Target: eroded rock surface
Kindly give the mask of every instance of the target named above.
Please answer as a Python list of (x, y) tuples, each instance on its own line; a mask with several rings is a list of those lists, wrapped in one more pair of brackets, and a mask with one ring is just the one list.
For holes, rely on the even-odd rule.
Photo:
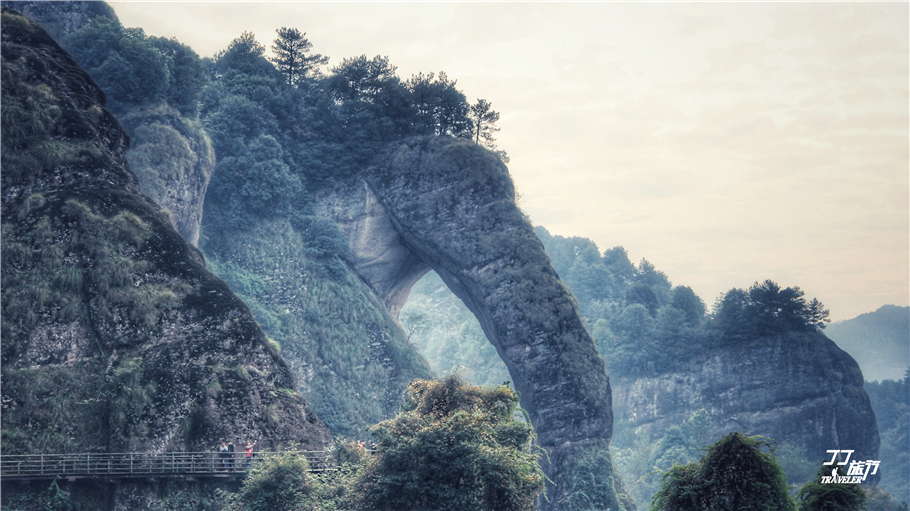
[(689, 371), (652, 376), (624, 377), (613, 380), (617, 422), (632, 427), (653, 439), (659, 439), (669, 427), (683, 423), (697, 410), (705, 409), (717, 423), (713, 436), (733, 431), (765, 436), (806, 449), (809, 459), (826, 459), (828, 449), (855, 449), (854, 457), (861, 460), (878, 459), (879, 439), (875, 418), (863, 386), (863, 377), (856, 362), (821, 333), (793, 333), (782, 336), (762, 337), (717, 350), (692, 363)]
[(207, 270), (201, 254), (173, 229), (161, 207), (139, 193), (139, 184), (126, 163), (128, 139), (115, 118), (104, 107), (104, 94), (46, 32), (23, 16), (4, 9), (2, 41), (3, 92), (2, 181), (2, 368), (4, 453), (123, 451), (209, 451), (223, 440), (258, 439), (263, 450), (292, 443), (311, 448), (323, 448), (329, 440), (328, 431), (297, 392), (293, 373), (268, 343), (246, 307), (223, 282)]
[[(437, 272), (455, 294), (461, 298), (478, 319), (487, 336), (505, 362), (538, 435), (539, 444), (548, 450), (551, 462), (544, 468), (556, 483), (550, 491), (550, 505), (557, 509), (564, 504), (576, 464), (584, 451), (605, 451), (612, 433), (611, 392), (603, 361), (583, 326), (573, 299), (559, 280), (531, 226), (515, 204), (515, 192), (506, 168), (493, 154), (467, 141), (447, 138), (417, 138), (392, 145), (363, 176), (369, 191), (363, 193), (365, 215), (358, 226), (346, 229), (355, 241), (376, 225), (387, 246), (399, 240), (403, 248), (382, 251), (402, 253), (387, 268), (407, 267), (414, 256)], [(410, 272), (390, 272), (383, 277), (394, 284), (364, 276), (377, 289), (407, 289), (423, 266), (412, 263)], [(604, 501), (618, 509), (616, 489)], [(385, 209), (387, 221), (372, 204), (374, 198)]]
[(356, 179), (353, 185), (342, 184), (331, 189), (322, 191), (315, 202), (317, 214), (334, 220), (349, 241), (351, 266), (384, 303), (390, 314), (397, 320), (399, 312), (406, 302), (411, 286), (430, 271), (430, 266), (404, 245), (389, 216), (370, 186), (364, 181)]
[(142, 192), (168, 211), (172, 225), (191, 245), (198, 246), (199, 234), (205, 194), (215, 165), (215, 155), (210, 142), (197, 122), (181, 116), (177, 110), (166, 106), (158, 106), (150, 108), (134, 109), (118, 118), (132, 141), (128, 157), (130, 167), (138, 178)]

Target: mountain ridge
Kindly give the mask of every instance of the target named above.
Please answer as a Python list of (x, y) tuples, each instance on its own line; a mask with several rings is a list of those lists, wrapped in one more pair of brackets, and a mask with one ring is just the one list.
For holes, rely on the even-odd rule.
[(883, 305), (874, 311), (862, 314), (854, 318), (830, 324), (826, 329), (826, 334), (843, 349), (856, 359), (862, 369), (866, 380), (900, 380), (910, 365), (910, 306)]

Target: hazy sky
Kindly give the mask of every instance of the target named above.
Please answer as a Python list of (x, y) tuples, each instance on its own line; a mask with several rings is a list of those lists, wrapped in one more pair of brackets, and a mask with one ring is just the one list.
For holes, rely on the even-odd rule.
[(832, 320), (847, 319), (887, 304), (908, 305), (910, 256), (910, 78), (908, 44), (908, 3), (348, 3), (110, 2), (125, 26), (141, 26), (150, 35), (175, 37), (207, 57), (245, 31), (252, 31), (267, 48), (282, 25), (305, 31), (316, 52), (332, 57), (329, 68), (345, 57), (387, 55), (405, 79), (418, 72), (445, 71), (472, 102), (484, 97), (502, 114), (497, 144), (511, 156), (510, 168), (526, 214), (556, 235), (589, 237), (603, 250), (621, 244), (635, 263), (644, 257), (669, 276), (674, 285), (690, 285), (710, 306), (721, 292), (770, 278), (785, 286), (797, 285), (830, 308)]

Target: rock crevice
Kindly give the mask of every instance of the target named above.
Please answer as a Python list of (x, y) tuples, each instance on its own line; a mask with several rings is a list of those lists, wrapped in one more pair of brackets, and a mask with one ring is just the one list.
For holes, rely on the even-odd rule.
[[(350, 240), (352, 266), (386, 303), (390, 312), (396, 316), (412, 284), (433, 268), (453, 292), (466, 303), (507, 366), (536, 431), (539, 444), (549, 452), (548, 475), (556, 484), (549, 495), (555, 509), (566, 502), (569, 484), (581, 451), (595, 449), (606, 451), (612, 432), (611, 393), (603, 362), (580, 319), (573, 299), (559, 280), (531, 226), (516, 205), (514, 189), (506, 168), (493, 154), (466, 140), (439, 137), (410, 139), (390, 146), (362, 176), (362, 181), (336, 189), (322, 197), (317, 213), (335, 220)], [(604, 499), (619, 507), (615, 490)]]
[(653, 440), (659, 439), (669, 427), (683, 423), (697, 410), (704, 409), (715, 419), (714, 436), (736, 431), (765, 436), (803, 448), (810, 459), (824, 459), (828, 449), (853, 449), (858, 459), (877, 459), (879, 443), (876, 421), (867, 395), (863, 389), (863, 378), (857, 363), (821, 333), (791, 333), (786, 335), (756, 338), (714, 351), (684, 373), (674, 372), (660, 375), (618, 378), (614, 380), (616, 420)]

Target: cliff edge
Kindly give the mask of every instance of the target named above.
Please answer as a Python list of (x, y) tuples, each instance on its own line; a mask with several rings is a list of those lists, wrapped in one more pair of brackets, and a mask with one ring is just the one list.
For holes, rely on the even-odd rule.
[(327, 429), (298, 394), (292, 372), (268, 343), (243, 302), (206, 269), (202, 255), (175, 231), (161, 208), (142, 194), (125, 158), (130, 141), (113, 115), (105, 109), (105, 95), (40, 26), (5, 8), (2, 15), (2, 374), (3, 450), (4, 454), (52, 452), (208, 451), (223, 440), (258, 439), (263, 449), (294, 443), (307, 448), (323, 448), (330, 439)]

